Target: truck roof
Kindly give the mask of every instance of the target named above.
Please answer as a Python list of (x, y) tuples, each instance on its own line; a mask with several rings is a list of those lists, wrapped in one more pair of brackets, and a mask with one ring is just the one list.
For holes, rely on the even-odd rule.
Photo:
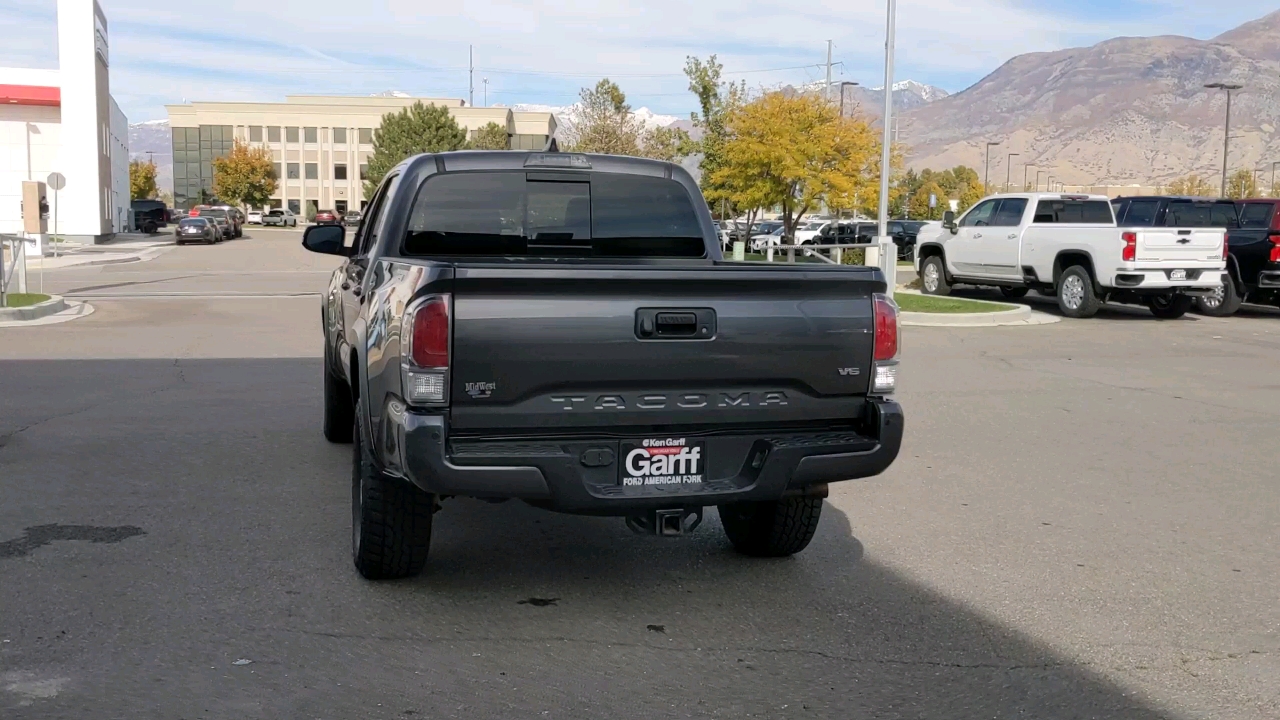
[(1032, 200), (1048, 199), (1053, 200), (1074, 200), (1078, 201), (1089, 200), (1098, 200), (1110, 202), (1110, 198), (1104, 195), (1095, 194), (1079, 193), (1024, 192), (1022, 193), (999, 193), (988, 196), (982, 199), (1021, 198)]

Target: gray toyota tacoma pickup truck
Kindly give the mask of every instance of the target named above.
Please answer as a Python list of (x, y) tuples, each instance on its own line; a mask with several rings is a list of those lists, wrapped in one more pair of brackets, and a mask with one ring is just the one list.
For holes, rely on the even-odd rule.
[(504, 151), (419, 155), (404, 161), (383, 179), (352, 238), (340, 225), (309, 227), (302, 241), (308, 250), (345, 257), (323, 297), (325, 437), (334, 442), (353, 442), (353, 555), (357, 571), (370, 580), (419, 574), (427, 561), (433, 516), (450, 496), (521, 501), (558, 512), (621, 517), (637, 532), (679, 536), (698, 526), (704, 507), (714, 506), (735, 549), (751, 556), (786, 556), (804, 549), (814, 534), (829, 483), (877, 475), (896, 459), (903, 432), (903, 411), (893, 399), (898, 358), (897, 313), (879, 269), (851, 266), (725, 262), (711, 215), (691, 175), (671, 163), (612, 156)]

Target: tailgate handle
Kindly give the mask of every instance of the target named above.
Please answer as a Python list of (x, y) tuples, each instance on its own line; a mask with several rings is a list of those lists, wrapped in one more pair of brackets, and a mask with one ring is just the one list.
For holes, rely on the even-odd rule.
[(1192, 230), (1178, 230), (1178, 235), (1184, 236), (1188, 236), (1192, 234)]
[(716, 333), (715, 311), (711, 309), (667, 309), (644, 308), (637, 310), (635, 329), (638, 338), (644, 340), (670, 340), (677, 339), (700, 340), (712, 339)]

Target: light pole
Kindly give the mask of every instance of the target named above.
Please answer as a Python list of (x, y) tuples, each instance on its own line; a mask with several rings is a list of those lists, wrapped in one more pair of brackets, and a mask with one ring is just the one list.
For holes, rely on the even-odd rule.
[(1020, 156), (1020, 153), (1008, 153), (1005, 191), (1007, 193), (1009, 190), (1011, 184), (1011, 180), (1012, 158)]
[(1029, 169), (1032, 167), (1028, 164), (1024, 164), (1024, 177), (1023, 192), (1027, 191), (1027, 186), (1029, 182)]
[(989, 193), (989, 176), (990, 154), (990, 149), (995, 146), (999, 146), (1001, 142), (986, 142), (986, 149), (984, 167), (984, 194)]
[(849, 86), (858, 86), (860, 83), (849, 81), (843, 81), (839, 83), (840, 89), (840, 117), (845, 117), (845, 88)]
[(1222, 175), (1221, 196), (1226, 198), (1227, 192), (1227, 180), (1230, 133), (1232, 92), (1243, 88), (1243, 84), (1218, 82), (1204, 85), (1208, 89), (1220, 89), (1226, 91), (1227, 95), (1226, 112), (1226, 119), (1224, 135), (1224, 154)]
[[(1049, 172), (1045, 170), (1037, 170), (1035, 189), (1038, 193), (1040, 185), (1040, 177), (1042, 173), (1048, 176)], [(1046, 185), (1046, 192), (1047, 190), (1047, 183)]]
[(880, 187), (878, 210), (878, 231), (879, 263), (884, 273), (887, 286), (887, 295), (893, 296), (896, 283), (895, 273), (897, 256), (892, 239), (888, 237), (887, 229), (889, 205), (889, 184), (891, 169), (891, 145), (892, 141), (894, 56), (896, 25), (896, 0), (887, 0), (887, 21), (885, 55), (884, 109)]
[(1271, 186), (1269, 192), (1269, 194), (1274, 196), (1276, 193), (1276, 167), (1280, 165), (1280, 161), (1272, 162), (1271, 169)]

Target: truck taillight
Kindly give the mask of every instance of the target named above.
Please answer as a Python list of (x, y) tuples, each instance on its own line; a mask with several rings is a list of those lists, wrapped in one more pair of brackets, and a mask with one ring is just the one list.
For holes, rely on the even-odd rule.
[(1122, 260), (1126, 262), (1132, 262), (1136, 260), (1136, 250), (1137, 236), (1135, 232), (1124, 232), (1122, 235), (1122, 240), (1125, 244), (1122, 253)]
[(1225, 261), (1228, 259), (1229, 251), (1229, 244), (1227, 239), (1224, 234), (1224, 238), (1222, 248), (1222, 260)]
[(1270, 252), (1269, 262), (1274, 263), (1280, 263), (1280, 233), (1274, 233), (1269, 236), (1269, 239), (1273, 245)]
[(897, 359), (900, 347), (899, 342), (898, 308), (892, 299), (885, 295), (877, 293), (873, 295), (874, 336), (873, 371), (871, 392), (875, 394), (885, 394), (894, 392), (896, 388)]
[(415, 303), (406, 314), (404, 321), (404, 338), (402, 350), (402, 367), (406, 400), (413, 404), (441, 404), (446, 402), (448, 397), (448, 373), (450, 358), (450, 295), (431, 296)]

